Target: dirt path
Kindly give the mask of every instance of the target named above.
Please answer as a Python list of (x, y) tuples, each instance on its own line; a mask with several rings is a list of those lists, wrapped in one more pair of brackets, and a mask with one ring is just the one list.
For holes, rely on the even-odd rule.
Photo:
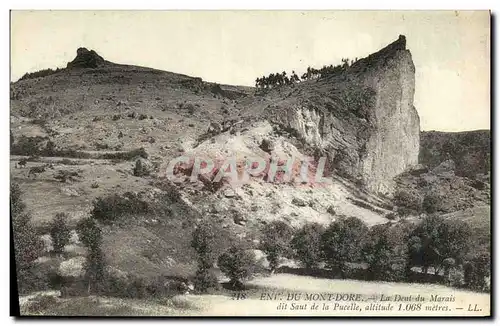
[[(489, 295), (459, 290), (437, 285), (378, 282), (368, 282), (348, 280), (331, 280), (285, 274), (279, 274), (271, 277), (254, 279), (251, 283), (264, 289), (243, 300), (236, 300), (230, 297), (210, 295), (198, 296), (185, 296), (187, 300), (200, 308), (195, 314), (218, 316), (283, 316), (287, 315), (304, 316), (342, 316), (363, 315), (367, 316), (382, 315), (398, 315), (402, 316), (423, 315), (461, 315), (470, 314), (478, 316), (489, 314)], [(376, 305), (381, 304), (385, 306), (392, 305), (393, 311), (367, 310), (370, 304)], [(351, 300), (342, 300), (336, 301), (335, 297), (337, 293), (346, 294), (352, 294)], [(448, 298), (454, 302), (443, 301), (439, 302), (430, 301), (431, 295), (440, 298)], [(401, 297), (407, 298), (411, 295), (413, 299), (419, 296), (425, 299), (424, 302), (405, 300)], [(334, 294), (333, 300), (323, 300), (328, 297), (321, 294)], [(392, 296), (393, 300), (381, 302), (381, 295), (387, 298)], [(307, 300), (306, 294), (313, 295), (317, 300)], [(271, 296), (277, 295), (280, 299), (271, 300), (267, 293)], [(421, 303), (420, 311), (410, 311), (417, 308), (417, 303)], [(315, 302), (318, 306), (318, 310), (310, 310)], [(468, 308), (483, 310), (479, 311), (466, 312)], [(322, 310), (323, 304), (328, 305), (330, 310)], [(400, 295), (399, 300), (394, 297)], [(403, 305), (400, 311), (399, 304)], [(425, 310), (428, 305), (430, 310)]]

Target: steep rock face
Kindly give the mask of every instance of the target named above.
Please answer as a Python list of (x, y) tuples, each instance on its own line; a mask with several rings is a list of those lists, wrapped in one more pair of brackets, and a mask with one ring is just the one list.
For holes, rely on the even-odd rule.
[(340, 73), (312, 82), (297, 94), (284, 101), (273, 110), (271, 120), (298, 137), (308, 146), (312, 146), (328, 157), (334, 172), (360, 182), (370, 191), (390, 194), (394, 190), (393, 178), (411, 166), (418, 163), (419, 143), (419, 117), (413, 105), (415, 78), (415, 68), (404, 37), (400, 36), (398, 40), (378, 52), (358, 61)]
[(371, 135), (366, 145), (366, 156), (362, 162), (362, 168), (363, 178), (372, 190), (387, 192), (392, 189), (392, 178), (410, 166), (418, 163), (420, 127), (418, 114), (413, 105), (415, 82), (415, 68), (409, 51), (405, 49), (405, 38), (400, 36), (400, 39), (388, 47), (391, 51), (382, 53), (381, 60), (362, 76), (364, 84), (375, 90), (375, 106), (372, 114), (375, 131)]

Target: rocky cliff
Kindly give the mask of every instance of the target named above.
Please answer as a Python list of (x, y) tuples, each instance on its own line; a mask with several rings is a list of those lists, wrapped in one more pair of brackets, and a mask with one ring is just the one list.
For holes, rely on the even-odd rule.
[(287, 130), (293, 130), (307, 145), (315, 147), (321, 153), (328, 155), (331, 164), (337, 173), (362, 183), (369, 190), (374, 192), (391, 193), (393, 189), (393, 178), (409, 167), (418, 163), (419, 143), (419, 117), (413, 103), (415, 80), (415, 70), (410, 51), (406, 49), (406, 41), (404, 36), (400, 36), (396, 41), (379, 51), (354, 63), (343, 71), (328, 77), (304, 84), (303, 89), (296, 91), (272, 110), (272, 120)]
[[(100, 198), (124, 204), (127, 209), (117, 209), (116, 216), (123, 222), (106, 227), (103, 245), (108, 265), (119, 270), (134, 274), (155, 276), (165, 272), (192, 274), (196, 271), (190, 244), (193, 225), (203, 218), (215, 221), (225, 230), (253, 246), (258, 240), (262, 224), (278, 219), (297, 227), (309, 221), (327, 225), (340, 216), (357, 216), (369, 226), (388, 222), (393, 207), (388, 199), (376, 192), (391, 192), (393, 177), (417, 162), (419, 141), (419, 118), (413, 106), (414, 67), (403, 37), (378, 52), (330, 74), (291, 85), (262, 89), (208, 83), (199, 78), (143, 67), (111, 63), (92, 50), (79, 48), (74, 59), (63, 69), (35, 72), (11, 85), (11, 155), (11, 179), (19, 183), (35, 224), (43, 227), (60, 212), (66, 212), (71, 221), (78, 221), (90, 214), (95, 200)], [(328, 156), (327, 183), (314, 182), (314, 170), (309, 171), (306, 182), (285, 182), (283, 178), (269, 178), (269, 170), (242, 182), (214, 182), (206, 175), (191, 179), (192, 166), (180, 169), (180, 182), (168, 183), (163, 167), (179, 156), (217, 160), (237, 158), (238, 164), (254, 157), (262, 158), (266, 163), (294, 158), (301, 161), (307, 156)], [(52, 166), (35, 176), (29, 174), (30, 168)], [(72, 180), (59, 183), (60, 175), (78, 175)], [(460, 194), (468, 194), (471, 187), (464, 187)], [(26, 168), (15, 168), (24, 159)], [(159, 210), (158, 203), (164, 203), (165, 209)]]

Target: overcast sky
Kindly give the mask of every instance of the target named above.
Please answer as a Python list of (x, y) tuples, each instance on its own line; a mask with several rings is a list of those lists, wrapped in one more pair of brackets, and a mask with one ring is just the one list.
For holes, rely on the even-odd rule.
[(11, 80), (15, 81), (25, 73), (47, 68), (63, 67), (74, 58), (78, 47), (94, 49), (108, 61), (145, 66), (201, 77), (205, 80), (223, 83), (252, 86), (256, 77), (276, 71), (290, 71), (303, 72), (309, 64), (314, 67), (340, 63), (342, 57), (361, 58), (396, 40), (399, 34), (405, 34), (416, 68), (415, 106), (419, 112), (422, 130), (458, 131), (490, 128), (490, 59), (489, 12), (425, 12), (421, 11), (393, 12), (311, 11), (307, 12), (259, 11), (192, 11), (150, 12), (130, 11), (50, 11), (28, 12), (13, 11), (11, 15)]

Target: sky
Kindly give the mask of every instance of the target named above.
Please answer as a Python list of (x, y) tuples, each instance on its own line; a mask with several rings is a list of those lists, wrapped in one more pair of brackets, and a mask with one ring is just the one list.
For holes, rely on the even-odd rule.
[(309, 66), (316, 67), (340, 63), (343, 57), (362, 58), (396, 40), (399, 34), (404, 34), (416, 68), (415, 105), (420, 117), (421, 130), (459, 131), (490, 128), (490, 17), (487, 11), (294, 11), (11, 11), (11, 82), (19, 79), (24, 73), (48, 68), (65, 67), (66, 63), (74, 59), (78, 46), (93, 49), (108, 61), (150, 67), (200, 77), (208, 81), (230, 84), (253, 86), (256, 77), (279, 71), (295, 71), (300, 74)]

